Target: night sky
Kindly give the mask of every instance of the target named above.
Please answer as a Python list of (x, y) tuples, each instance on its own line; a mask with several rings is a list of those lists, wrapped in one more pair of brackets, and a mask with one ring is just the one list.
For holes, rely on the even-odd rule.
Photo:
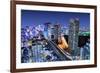
[(88, 28), (86, 27), (90, 28), (90, 14), (88, 13), (81, 13), (77, 12), (79, 13), (73, 12), (63, 12), (49, 11), (43, 11), (29, 10), (21, 10), (21, 23), (22, 27), (29, 26), (31, 26), (43, 24), (47, 22), (51, 22), (52, 24), (59, 23), (63, 26), (66, 27), (67, 27), (71, 18), (79, 18), (80, 22), (80, 27), (84, 27)]

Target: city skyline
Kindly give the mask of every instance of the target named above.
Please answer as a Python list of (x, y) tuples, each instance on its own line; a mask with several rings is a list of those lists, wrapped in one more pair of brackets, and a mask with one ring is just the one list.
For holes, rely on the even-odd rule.
[[(86, 32), (85, 32), (85, 37), (83, 34), (84, 34), (84, 33), (80, 33), (82, 34), (81, 36), (79, 34), (80, 30), (84, 29), (83, 32), (87, 27), (89, 30), (90, 26), (90, 14), (88, 13), (82, 13), (68, 12), (64, 12), (46, 11), (42, 11), (26, 10), (22, 10), (21, 17), (21, 52), (21, 63), (28, 63), (33, 62), (31, 63), (38, 62), (45, 62), (60, 61), (64, 61), (81, 60), (89, 60), (90, 58), (90, 46), (89, 40), (90, 38), (90, 34)], [(66, 30), (68, 30), (68, 33), (67, 32)], [(67, 28), (68, 26), (68, 29)], [(80, 28), (81, 27), (83, 28)]]
[(79, 18), (80, 24), (80, 28), (84, 28), (82, 27), (86, 28), (84, 27), (88, 28), (86, 27), (90, 28), (90, 14), (88, 13), (82, 13), (76, 12), (78, 13), (74, 12), (63, 12), (49, 11), (43, 11), (29, 10), (21, 10), (21, 19), (22, 23), (21, 21), (22, 27), (29, 26), (35, 26), (43, 24), (47, 22), (51, 22), (53, 24), (57, 23), (62, 24), (60, 25), (64, 27), (68, 27), (68, 26), (70, 19), (75, 18)]

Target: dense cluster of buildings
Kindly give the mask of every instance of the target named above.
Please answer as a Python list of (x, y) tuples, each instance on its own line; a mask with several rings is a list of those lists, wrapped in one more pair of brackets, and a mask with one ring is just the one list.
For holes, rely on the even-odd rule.
[[(21, 55), (22, 53), (21, 59), (22, 63), (31, 62), (45, 62), (56, 61), (73, 60), (81, 60), (79, 59), (83, 60), (91, 58), (90, 57), (90, 43), (89, 39), (83, 47), (79, 47), (78, 45), (79, 37), (79, 19), (75, 18), (76, 19), (71, 19), (67, 30), (66, 28), (68, 27), (62, 27), (59, 23), (55, 24), (53, 24), (49, 23), (49, 22), (42, 25), (38, 25), (34, 27), (32, 26), (28, 26), (21, 29), (21, 44), (22, 42), (21, 48), (22, 50), (21, 53), (22, 51)], [(70, 52), (66, 51), (58, 46), (59, 43), (60, 45), (63, 41), (62, 38), (62, 36), (65, 40), (64, 35), (68, 35), (68, 41), (64, 42), (65, 43), (69, 44), (68, 45), (67, 49), (70, 49)]]

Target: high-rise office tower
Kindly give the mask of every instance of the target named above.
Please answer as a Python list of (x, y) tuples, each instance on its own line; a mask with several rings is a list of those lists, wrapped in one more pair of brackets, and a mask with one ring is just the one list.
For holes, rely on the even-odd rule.
[(54, 39), (57, 40), (60, 35), (60, 25), (59, 24), (55, 24), (54, 27), (52, 34), (54, 35)]
[(44, 32), (45, 30), (45, 35), (46, 35), (48, 40), (58, 40), (59, 35), (60, 37), (61, 32), (60, 28), (60, 24), (52, 24), (48, 23), (46, 25), (45, 23), (45, 28)]
[(53, 25), (49, 22), (48, 22), (44, 24), (45, 28), (44, 29), (44, 35), (45, 39), (49, 39), (50, 29), (50, 25)]
[(78, 56), (79, 54), (78, 42), (78, 38), (79, 28), (79, 19), (77, 18), (73, 19), (71, 19), (70, 22), (69, 26), (69, 30), (68, 43), (69, 47), (71, 50), (71, 55), (74, 56)]

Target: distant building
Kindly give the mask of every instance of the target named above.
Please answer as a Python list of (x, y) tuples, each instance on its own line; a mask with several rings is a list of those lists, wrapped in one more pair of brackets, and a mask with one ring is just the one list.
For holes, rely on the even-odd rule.
[(47, 39), (49, 39), (49, 33), (47, 33), (51, 31), (49, 31), (50, 29), (50, 25), (53, 25), (49, 22), (48, 22), (44, 24), (45, 28), (44, 26), (44, 37)]
[(69, 30), (68, 43), (69, 47), (71, 50), (72, 57), (73, 56), (77, 56), (79, 53), (78, 43), (78, 39), (79, 27), (79, 19), (71, 19), (70, 22), (69, 26)]

